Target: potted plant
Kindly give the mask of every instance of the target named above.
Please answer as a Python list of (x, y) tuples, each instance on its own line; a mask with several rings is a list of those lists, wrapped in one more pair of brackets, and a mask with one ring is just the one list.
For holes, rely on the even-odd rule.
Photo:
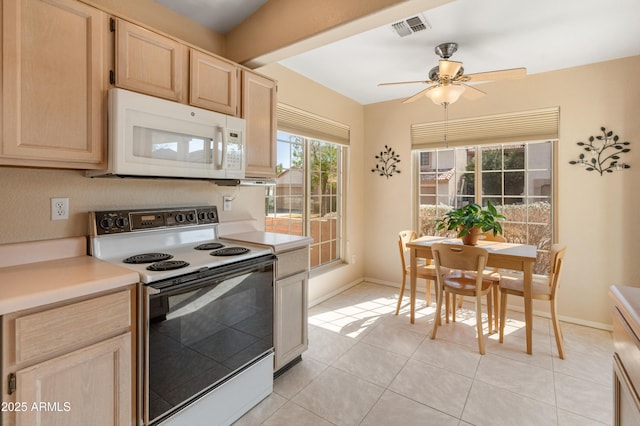
[(464, 245), (476, 245), (478, 236), (482, 232), (493, 231), (493, 235), (502, 234), (502, 227), (498, 219), (505, 219), (505, 217), (497, 212), (496, 207), (488, 200), (486, 209), (477, 204), (471, 203), (459, 208), (451, 210), (436, 221), (436, 230), (456, 230), (458, 237), (462, 238)]

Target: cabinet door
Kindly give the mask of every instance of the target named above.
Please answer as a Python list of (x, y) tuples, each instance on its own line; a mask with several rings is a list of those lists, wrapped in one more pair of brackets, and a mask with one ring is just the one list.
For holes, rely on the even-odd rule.
[(109, 426), (132, 424), (132, 409), (135, 399), (135, 393), (132, 388), (131, 333), (127, 333), (16, 372), (16, 401), (27, 402), (27, 410), (16, 413), (16, 426), (54, 425), (58, 424), (83, 426), (88, 424)]
[(187, 69), (188, 65), (187, 59), (188, 51), (187, 47), (174, 40), (118, 18), (116, 30), (116, 63), (115, 82), (116, 86), (180, 102), (186, 103), (186, 81), (188, 77)]
[(2, 70), (3, 75), (1, 164), (75, 168), (104, 168), (106, 129), (106, 107), (107, 68), (106, 63), (109, 47), (108, 17), (103, 12), (73, 0), (14, 0), (2, 2)]
[(190, 54), (190, 104), (196, 106), (226, 114), (233, 115), (238, 115), (238, 89), (239, 81), (238, 74), (239, 70), (234, 64), (196, 50), (191, 49)]
[(638, 395), (617, 354), (614, 354), (613, 370), (614, 384), (614, 415), (613, 422), (614, 426), (619, 426), (636, 425), (640, 424), (640, 399)]
[(246, 154), (245, 173), (247, 177), (258, 177), (273, 178), (276, 174), (276, 85), (274, 81), (248, 71), (243, 70), (242, 87), (242, 104), (243, 116), (246, 121)]
[(275, 350), (275, 370), (277, 371), (306, 350), (308, 345), (308, 322), (307, 315), (308, 281), (308, 273), (304, 272), (276, 282), (275, 317), (274, 344)]

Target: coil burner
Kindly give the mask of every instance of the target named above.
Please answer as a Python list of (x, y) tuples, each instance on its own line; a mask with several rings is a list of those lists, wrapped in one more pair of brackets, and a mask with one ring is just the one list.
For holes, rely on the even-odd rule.
[(248, 248), (242, 247), (225, 247), (220, 249), (212, 251), (210, 254), (212, 256), (233, 256), (247, 253), (250, 251)]
[(145, 254), (140, 254), (129, 257), (123, 260), (124, 263), (137, 264), (151, 263), (158, 262), (166, 260), (173, 258), (173, 256), (169, 254), (161, 253), (143, 253)]

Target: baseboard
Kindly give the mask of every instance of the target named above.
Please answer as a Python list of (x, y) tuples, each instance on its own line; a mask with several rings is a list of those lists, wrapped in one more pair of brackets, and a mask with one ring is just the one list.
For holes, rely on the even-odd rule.
[(365, 281), (364, 277), (340, 287), (337, 289), (318, 298), (311, 300), (309, 300), (308, 305), (309, 308), (314, 306), (327, 300), (334, 296), (335, 296), (347, 290), (352, 287)]
[[(565, 322), (607, 331), (612, 331), (613, 329), (611, 324), (595, 322), (573, 317), (560, 315), (558, 320)], [(370, 282), (376, 284), (384, 285), (396, 288), (400, 288), (400, 284), (395, 282), (366, 277), (361, 282)], [(545, 318), (550, 319), (550, 314), (544, 311), (534, 310), (533, 315)], [(523, 313), (524, 311), (523, 307), (519, 306), (514, 306), (508, 305), (508, 309)], [(420, 286), (415, 290), (419, 293), (425, 293), (425, 289), (424, 286)], [(435, 294), (432, 293), (433, 300), (435, 300)]]

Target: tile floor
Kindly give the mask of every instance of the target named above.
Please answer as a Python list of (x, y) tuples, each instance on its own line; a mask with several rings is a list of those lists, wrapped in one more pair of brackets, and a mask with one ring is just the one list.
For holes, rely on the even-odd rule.
[[(416, 324), (409, 324), (408, 298), (399, 316), (394, 315), (398, 289), (382, 285), (362, 283), (310, 309), (309, 316), (309, 349), (303, 355), (303, 361), (275, 380), (273, 393), (239, 420), (236, 425), (489, 425), (536, 425), (604, 425), (612, 423), (612, 340), (610, 332), (566, 323), (562, 323), (566, 360), (558, 359), (552, 325), (548, 319), (534, 316), (533, 356), (525, 353), (523, 314), (509, 311), (504, 344), (498, 343), (497, 334), (489, 335), (485, 356), (479, 355), (475, 335), (475, 313), (470, 302), (458, 311), (457, 322), (442, 325), (435, 340), (429, 338), (436, 305), (426, 306), (423, 293), (418, 293)], [(485, 317), (485, 338), (488, 330)]]

